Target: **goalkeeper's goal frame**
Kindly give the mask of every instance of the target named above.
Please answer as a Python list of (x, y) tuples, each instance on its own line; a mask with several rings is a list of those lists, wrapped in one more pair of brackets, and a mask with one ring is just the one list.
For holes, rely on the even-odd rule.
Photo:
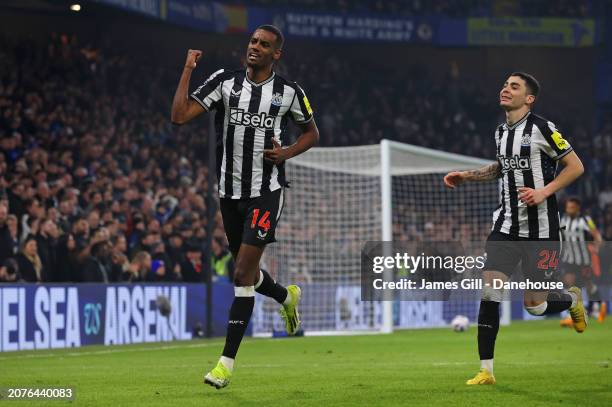
[[(418, 203), (420, 198), (413, 195), (432, 193), (433, 197), (422, 198), (420, 211), (426, 211), (438, 204), (434, 199), (444, 199), (443, 184), (442, 179), (445, 173), (456, 170), (474, 169), (491, 163), (491, 161), (383, 139), (378, 145), (347, 147), (317, 147), (286, 162), (287, 177), (292, 183), (277, 234), (279, 242), (267, 248), (263, 262), (281, 283), (290, 284), (299, 279), (303, 289), (302, 318), (305, 335), (333, 335), (391, 333), (394, 329), (448, 326), (449, 321), (438, 315), (424, 323), (411, 323), (410, 316), (398, 317), (402, 309), (410, 306), (387, 300), (365, 305), (358, 295), (360, 284), (359, 253), (356, 245), (360, 247), (367, 241), (377, 240), (387, 242), (393, 241), (394, 205), (400, 204), (404, 198)], [(498, 187), (494, 182), (468, 188), (477, 188), (479, 200), (470, 192), (459, 192), (467, 195), (463, 200), (478, 217), (483, 229), (490, 226), (491, 213), (497, 203)], [(268, 299), (258, 295), (252, 326), (254, 336), (269, 336), (284, 329), (276, 315), (278, 305)], [(357, 257), (353, 263), (350, 258), (337, 267), (327, 264), (329, 256), (340, 255), (344, 247), (354, 247), (346, 253)], [(371, 215), (359, 218), (359, 202), (354, 202), (356, 194), (363, 194), (365, 200), (369, 200)], [(478, 302), (466, 306), (465, 310), (458, 308), (457, 313), (468, 314), (472, 323), (477, 315)], [(409, 312), (427, 320), (427, 312), (440, 314), (442, 308), (438, 306)], [(510, 302), (505, 300), (502, 306), (502, 324), (510, 324)], [(318, 207), (324, 199), (339, 210)], [(351, 220), (357, 218), (361, 223), (350, 224)], [(418, 190), (410, 190), (412, 180)], [(352, 225), (340, 230), (346, 223)], [(336, 243), (345, 239), (353, 241)], [(407, 187), (401, 183), (407, 179)], [(406, 227), (412, 227), (407, 220)]]

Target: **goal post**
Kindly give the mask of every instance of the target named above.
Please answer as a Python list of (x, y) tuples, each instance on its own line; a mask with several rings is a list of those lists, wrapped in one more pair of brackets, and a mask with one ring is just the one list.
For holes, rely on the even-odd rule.
[[(287, 178), (291, 183), (285, 195), (286, 202), (276, 233), (279, 241), (266, 249), (262, 264), (281, 284), (299, 284), (303, 292), (301, 310), (304, 332), (308, 335), (322, 334), (387, 333), (399, 328), (447, 325), (453, 309), (445, 305), (390, 301), (361, 301), (361, 250), (367, 241), (391, 241), (404, 239), (433, 225), (439, 229), (443, 220), (437, 218), (443, 213), (454, 222), (454, 229), (469, 230), (479, 237), (489, 232), (492, 211), (497, 203), (497, 185), (493, 183), (467, 184), (453, 191), (446, 191), (442, 182), (443, 175), (448, 171), (471, 169), (490, 163), (489, 161), (386, 140), (377, 145), (346, 147), (315, 148), (286, 162)], [(279, 305), (270, 299), (258, 294), (252, 324), (254, 336), (269, 336), (275, 331), (283, 332), (284, 326), (277, 313)], [(471, 304), (466, 316), (473, 320), (476, 304)], [(470, 228), (455, 221), (465, 216)]]

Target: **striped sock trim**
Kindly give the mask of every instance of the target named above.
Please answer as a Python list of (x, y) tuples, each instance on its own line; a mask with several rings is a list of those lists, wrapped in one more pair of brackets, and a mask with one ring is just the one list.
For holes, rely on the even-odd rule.
[(234, 287), (235, 295), (235, 297), (254, 297), (255, 295), (255, 287), (253, 286), (246, 286), (242, 287)]
[(260, 269), (259, 274), (259, 279), (254, 288), (257, 289), (260, 287), (264, 280), (264, 275), (262, 271)]
[(529, 314), (536, 316), (540, 316), (544, 314), (548, 306), (548, 305), (547, 301), (544, 301), (544, 302), (536, 306), (530, 307), (525, 307), (525, 308)]
[(484, 360), (481, 360), (481, 368), (487, 369), (489, 372), (489, 373), (493, 374), (493, 359), (488, 359)]
[(232, 358), (221, 356), (220, 359), (220, 363), (225, 367), (231, 372), (233, 371), (234, 363), (235, 360)]

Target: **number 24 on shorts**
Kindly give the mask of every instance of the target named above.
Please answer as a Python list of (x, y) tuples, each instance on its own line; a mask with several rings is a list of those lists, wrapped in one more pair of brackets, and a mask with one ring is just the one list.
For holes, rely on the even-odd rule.
[(257, 222), (257, 218), (258, 219), (260, 211), (259, 209), (254, 209), (253, 214), (252, 222), (251, 223), (251, 227), (252, 229), (256, 227), (256, 225), (263, 229), (263, 230), (267, 232), (270, 228), (270, 222), (269, 218), (270, 214), (270, 211), (265, 211), (259, 220), (258, 224)]
[(558, 265), (559, 258), (558, 258), (556, 250), (541, 250), (539, 253), (540, 259), (538, 262), (538, 269), (544, 270), (548, 270), (549, 268), (556, 269)]

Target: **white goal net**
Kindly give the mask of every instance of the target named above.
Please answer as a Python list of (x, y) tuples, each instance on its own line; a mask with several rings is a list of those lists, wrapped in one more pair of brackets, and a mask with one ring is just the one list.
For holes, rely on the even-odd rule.
[[(441, 180), (447, 171), (475, 168), (490, 163), (487, 161), (384, 140), (380, 145), (313, 149), (288, 161), (286, 167), (291, 186), (286, 192), (286, 202), (276, 234), (278, 242), (267, 247), (263, 262), (268, 271), (282, 284), (300, 284), (303, 293), (301, 311), (304, 331), (308, 334), (323, 333), (388, 332), (396, 328), (446, 325), (455, 314), (463, 314), (474, 320), (477, 304), (454, 305), (441, 302), (393, 301), (361, 301), (360, 266), (362, 248), (367, 241), (412, 241), (433, 235), (442, 242), (460, 239), (484, 240), (490, 229), (491, 214), (497, 203), (497, 185), (493, 183), (466, 184), (453, 191), (446, 190)], [(275, 331), (283, 331), (284, 327), (277, 313), (278, 305), (272, 300), (258, 295), (253, 320), (253, 335), (268, 335)]]

